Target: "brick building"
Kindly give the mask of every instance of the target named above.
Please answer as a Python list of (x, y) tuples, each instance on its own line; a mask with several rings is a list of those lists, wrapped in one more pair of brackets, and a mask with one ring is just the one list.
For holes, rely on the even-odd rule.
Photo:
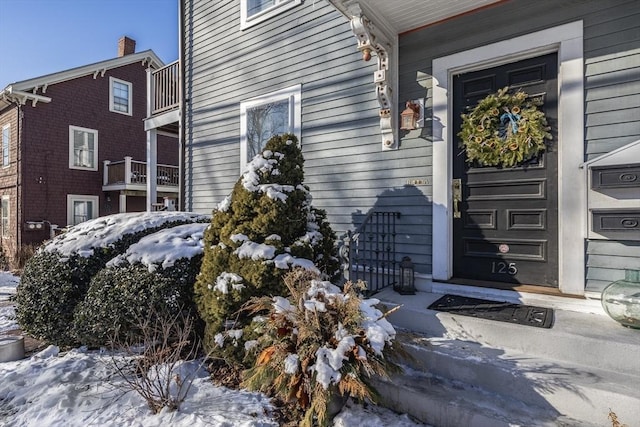
[[(2, 250), (6, 259), (15, 257), (24, 245), (37, 244), (48, 238), (58, 229), (99, 216), (120, 212), (143, 211), (146, 207), (146, 134), (143, 122), (147, 115), (147, 73), (164, 65), (152, 50), (135, 53), (135, 41), (123, 36), (119, 41), (117, 58), (112, 59), (10, 84), (0, 92), (1, 165), (0, 170), (0, 229)], [(156, 178), (158, 203), (178, 197), (178, 149), (177, 138), (159, 134)]]

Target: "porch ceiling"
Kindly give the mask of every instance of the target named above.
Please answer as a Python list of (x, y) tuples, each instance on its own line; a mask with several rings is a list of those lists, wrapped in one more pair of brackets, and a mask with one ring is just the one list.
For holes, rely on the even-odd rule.
[[(501, 2), (506, 0), (398, 0), (394, 1), (384, 0), (359, 0), (359, 4), (365, 8), (372, 11), (378, 16), (386, 20), (388, 25), (392, 27), (397, 33), (401, 33), (453, 17), (492, 4)], [(348, 0), (344, 3), (350, 3)]]

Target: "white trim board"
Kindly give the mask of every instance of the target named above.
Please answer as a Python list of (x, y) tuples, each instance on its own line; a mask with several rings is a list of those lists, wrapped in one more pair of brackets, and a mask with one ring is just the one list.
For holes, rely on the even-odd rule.
[(586, 205), (586, 183), (580, 167), (584, 160), (584, 142), (583, 21), (577, 21), (506, 40), (486, 45), (433, 60), (433, 119), (439, 121), (443, 127), (442, 140), (433, 142), (433, 165), (441, 165), (433, 169), (433, 248), (440, 248), (433, 251), (433, 277), (437, 280), (451, 279), (453, 258), (452, 241), (453, 236), (451, 211), (452, 145), (454, 131), (451, 126), (452, 104), (449, 100), (452, 76), (457, 73), (477, 70), (508, 63), (552, 52), (558, 52), (558, 110), (559, 118), (558, 133), (559, 145), (558, 160), (559, 288), (562, 293), (583, 295), (585, 287), (585, 261), (584, 244), (587, 212)]

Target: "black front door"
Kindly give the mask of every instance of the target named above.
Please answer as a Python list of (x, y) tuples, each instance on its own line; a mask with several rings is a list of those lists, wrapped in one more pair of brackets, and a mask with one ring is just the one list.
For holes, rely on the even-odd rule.
[(512, 91), (521, 89), (532, 97), (542, 97), (542, 108), (552, 129), (553, 139), (548, 142), (546, 151), (537, 157), (515, 167), (483, 167), (468, 162), (458, 137), (454, 134), (453, 178), (460, 183), (462, 200), (458, 205), (459, 218), (453, 218), (453, 279), (471, 279), (501, 287), (507, 284), (525, 284), (558, 287), (557, 147), (557, 54), (554, 53), (480, 71), (455, 75), (453, 81), (453, 117), (454, 133), (458, 132), (462, 122), (460, 115), (488, 95), (506, 86)]

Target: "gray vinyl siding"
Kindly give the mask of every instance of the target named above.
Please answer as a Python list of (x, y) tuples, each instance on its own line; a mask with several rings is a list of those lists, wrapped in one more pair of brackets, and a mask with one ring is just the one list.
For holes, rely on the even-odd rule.
[(636, 270), (640, 269), (640, 242), (628, 241), (592, 240), (587, 242), (587, 290), (593, 292), (601, 292), (605, 286), (616, 280), (624, 279), (625, 275), (625, 269), (629, 269)]
[[(417, 82), (419, 74), (430, 76), (432, 59), (578, 20), (584, 20), (585, 161), (640, 139), (640, 2), (633, 0), (619, 1), (587, 0), (581, 1), (531, 0), (513, 0), (486, 9), (400, 36), (400, 100), (426, 98), (427, 116), (430, 115), (430, 91)], [(623, 277), (625, 268), (640, 268), (640, 249), (637, 243), (616, 241), (588, 241), (587, 246), (587, 291), (600, 291), (605, 284)], [(405, 138), (402, 146), (426, 146), (425, 158), (430, 158), (434, 138), (427, 128), (419, 138)]]
[(245, 30), (240, 31), (240, 0), (222, 1), (193, 0), (188, 2), (185, 12), (186, 38), (185, 56), (187, 109), (186, 114), (186, 210), (209, 213), (232, 189), (240, 174), (240, 102), (298, 84), (302, 84), (302, 130), (301, 143), (305, 160), (305, 182), (310, 187), (315, 206), (325, 209), (334, 230), (339, 237), (358, 227), (366, 214), (372, 210), (402, 212), (397, 227), (398, 257), (410, 255), (418, 272), (431, 273), (431, 223), (430, 186), (407, 186), (408, 179), (427, 179), (430, 174), (430, 156), (426, 146), (418, 141), (404, 143), (399, 151), (382, 151), (377, 101), (373, 81), (376, 60), (365, 63), (356, 47), (356, 40), (346, 19), (325, 1), (306, 2)]
[[(402, 212), (397, 231), (400, 255), (410, 255), (421, 273), (431, 273), (431, 196), (432, 144), (438, 137), (437, 122), (432, 133), (430, 122), (423, 130), (401, 132), (400, 148), (396, 151), (381, 151), (378, 108), (372, 81), (376, 62), (363, 63), (347, 20), (324, 1), (307, 2), (241, 32), (239, 0), (217, 1), (193, 0), (187, 2), (185, 14), (186, 36), (185, 58), (186, 74), (186, 209), (207, 213), (230, 192), (239, 175), (240, 102), (297, 84), (302, 84), (302, 148), (306, 160), (305, 175), (316, 205), (327, 210), (332, 225), (339, 236), (359, 225), (371, 209)], [(585, 160), (613, 150), (640, 138), (640, 1), (570, 0), (513, 0), (400, 36), (399, 110), (407, 99), (426, 98), (426, 117), (430, 116), (430, 90), (420, 76), (430, 76), (432, 59), (577, 20), (584, 21), (585, 83)], [(627, 242), (587, 241), (587, 290), (600, 290), (605, 282), (622, 277), (624, 268), (640, 264), (637, 244)]]

